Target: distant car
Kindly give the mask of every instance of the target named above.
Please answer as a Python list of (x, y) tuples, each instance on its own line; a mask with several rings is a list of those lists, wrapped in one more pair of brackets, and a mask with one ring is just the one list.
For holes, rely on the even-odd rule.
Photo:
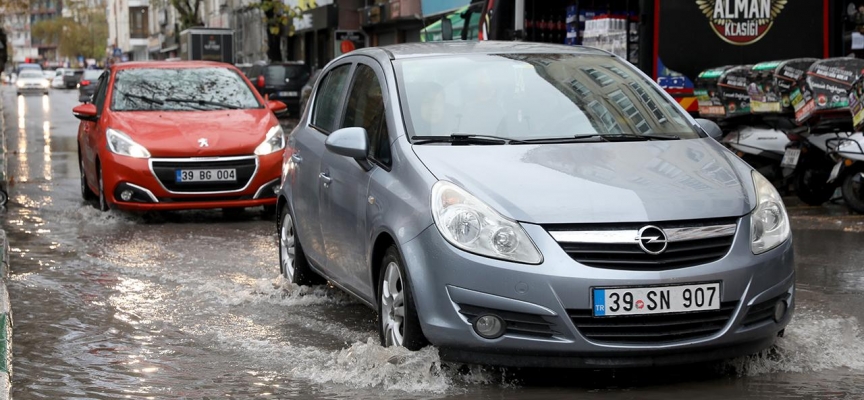
[(52, 80), (54, 78), (55, 74), (55, 70), (43, 70), (43, 74), (44, 78), (48, 80)]
[(84, 71), (84, 73), (78, 85), (79, 95), (79, 101), (83, 103), (90, 102), (91, 97), (95, 92), (98, 81), (104, 70), (97, 70), (89, 69)]
[(65, 87), (64, 78), (64, 73), (65, 69), (59, 68), (54, 71), (54, 75), (51, 81), (51, 87), (57, 89), (61, 89)]
[(18, 76), (16, 83), (16, 89), (17, 95), (22, 95), (28, 93), (35, 93), (48, 94), (49, 88), (49, 82), (44, 77), (42, 72), (37, 70), (25, 69)]
[(246, 207), (262, 207), (274, 214), (286, 136), (274, 113), (285, 111), (285, 105), (277, 101), (265, 101), (233, 65), (223, 63), (192, 61), (152, 62), (116, 63), (98, 78), (92, 103), (76, 106), (72, 111), (79, 120), (78, 142), (82, 197), (86, 200), (97, 200), (98, 208), (103, 211), (113, 208), (136, 211), (222, 208), (234, 212)]
[(248, 76), (250, 80), (262, 96), (268, 96), (272, 100), (279, 100), (286, 104), (291, 115), (297, 116), (300, 111), (300, 92), (310, 79), (311, 68), (303, 63), (295, 62), (271, 63), (259, 62), (254, 64)]
[(311, 75), (306, 85), (305, 84), (301, 90), (300, 103), (300, 109), (298, 114), (302, 115), (305, 110), (308, 100), (311, 96), (312, 90), (317, 80), (318, 76), (320, 76), (321, 69), (316, 69)]
[(79, 69), (66, 69), (63, 76), (64, 86), (67, 89), (71, 89), (76, 88), (84, 72), (83, 70)]
[(235, 66), (246, 76), (248, 77), (253, 65), (254, 64), (236, 64)]
[(17, 65), (16, 71), (19, 73), (25, 70), (33, 70), (42, 71), (42, 67), (38, 64), (28, 63), (22, 63)]

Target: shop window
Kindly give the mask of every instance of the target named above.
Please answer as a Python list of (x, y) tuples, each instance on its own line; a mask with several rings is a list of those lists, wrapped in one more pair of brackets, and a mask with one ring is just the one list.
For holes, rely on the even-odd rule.
[(630, 120), (633, 124), (633, 127), (639, 132), (644, 134), (650, 132), (651, 128), (641, 113), (636, 107), (632, 100), (621, 90), (618, 90), (609, 94), (609, 97)]
[(581, 68), (584, 72), (590, 76), (598, 85), (605, 87), (615, 82), (607, 75), (593, 68), (587, 67), (583, 67), (585, 68)]
[(650, 110), (655, 117), (659, 123), (665, 123), (667, 120), (665, 116), (659, 108), (656, 103), (641, 86), (635, 83), (630, 83), (629, 85), (639, 96), (648, 109)]
[[(603, 123), (605, 129), (605, 133), (617, 134), (624, 133), (607, 108), (597, 101), (592, 101), (588, 106), (593, 112), (598, 120)], [(596, 130), (603, 132), (602, 128)]]

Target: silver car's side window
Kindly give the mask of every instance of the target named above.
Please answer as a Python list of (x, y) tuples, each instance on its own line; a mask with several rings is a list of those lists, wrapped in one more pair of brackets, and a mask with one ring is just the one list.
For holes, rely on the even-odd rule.
[(335, 68), (328, 73), (318, 91), (313, 107), (312, 125), (325, 133), (329, 133), (336, 129), (339, 123), (341, 99), (348, 81), (351, 64), (345, 64)]
[(385, 166), (390, 166), (390, 146), (385, 114), (385, 107), (381, 84), (372, 68), (363, 64), (358, 64), (352, 80), (353, 84), (350, 90), (343, 123), (340, 127), (361, 127), (366, 130), (369, 140), (369, 158)]

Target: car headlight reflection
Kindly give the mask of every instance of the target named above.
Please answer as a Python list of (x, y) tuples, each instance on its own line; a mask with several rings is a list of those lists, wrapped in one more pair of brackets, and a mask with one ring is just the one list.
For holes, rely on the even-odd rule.
[(451, 244), (463, 250), (482, 256), (528, 264), (538, 264), (542, 262), (542, 255), (520, 224), (504, 216), (463, 189), (448, 181), (439, 181), (432, 187), (432, 211), (435, 224), (442, 236)]
[(255, 149), (254, 153), (257, 155), (266, 155), (284, 149), (286, 144), (284, 131), (280, 125), (276, 125), (268, 131), (263, 142)]
[(135, 142), (126, 134), (118, 130), (109, 128), (106, 132), (108, 147), (110, 151), (116, 154), (137, 158), (149, 158), (152, 156), (147, 149), (141, 145)]
[(758, 172), (753, 171), (752, 175), (757, 198), (757, 206), (751, 214), (751, 249), (754, 254), (760, 254), (768, 251), (778, 246), (791, 236), (791, 230), (788, 216), (780, 195), (771, 183)]

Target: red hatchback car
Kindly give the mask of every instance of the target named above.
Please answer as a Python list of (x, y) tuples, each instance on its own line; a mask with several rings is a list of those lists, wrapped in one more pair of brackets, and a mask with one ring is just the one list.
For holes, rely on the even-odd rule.
[(92, 103), (76, 106), (72, 112), (80, 120), (78, 138), (82, 196), (87, 200), (97, 200), (102, 211), (112, 208), (137, 211), (219, 208), (232, 209), (260, 206), (274, 210), (280, 182), (282, 152), (285, 146), (285, 135), (275, 114), (285, 112), (285, 103), (264, 100), (239, 70), (228, 64), (208, 62), (133, 62), (114, 65), (100, 76)]

